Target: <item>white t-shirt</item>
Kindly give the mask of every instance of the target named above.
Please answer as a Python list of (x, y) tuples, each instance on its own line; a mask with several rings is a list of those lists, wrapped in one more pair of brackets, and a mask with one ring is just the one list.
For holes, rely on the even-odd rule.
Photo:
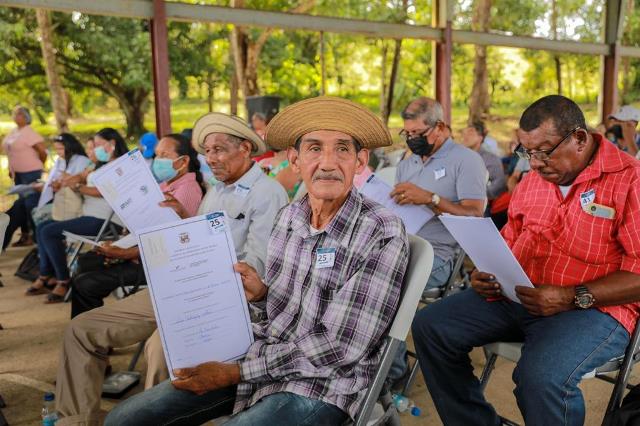
[(566, 198), (567, 195), (570, 190), (571, 186), (571, 185), (566, 186), (558, 185), (559, 188), (562, 194), (563, 198)]
[[(113, 211), (104, 198), (84, 195), (83, 198), (82, 212), (83, 216), (89, 216), (107, 220), (111, 215)], [(87, 176), (87, 187), (95, 187), (93, 180), (94, 171)], [(123, 226), (122, 222), (117, 215), (113, 215), (112, 221), (118, 225)]]

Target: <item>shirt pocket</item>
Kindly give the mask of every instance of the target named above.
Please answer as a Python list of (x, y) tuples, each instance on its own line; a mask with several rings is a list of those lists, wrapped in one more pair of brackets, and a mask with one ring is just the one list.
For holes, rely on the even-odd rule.
[(359, 264), (358, 260), (359, 256), (351, 250), (348, 250), (342, 247), (335, 247), (335, 254), (332, 266), (317, 268), (318, 256), (318, 248), (313, 251), (312, 273), (314, 276), (315, 286), (323, 293), (328, 294), (341, 288), (349, 278), (354, 265)]
[(599, 217), (594, 216), (586, 212), (579, 206), (572, 206), (563, 217), (559, 225), (561, 229), (555, 242), (566, 254), (583, 262), (593, 264), (603, 264), (610, 260), (612, 255), (617, 251), (617, 244), (615, 236), (616, 228), (616, 220)]

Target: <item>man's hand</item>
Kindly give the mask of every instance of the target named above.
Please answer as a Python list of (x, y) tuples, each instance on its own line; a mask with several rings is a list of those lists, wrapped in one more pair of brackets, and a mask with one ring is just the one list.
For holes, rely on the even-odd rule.
[(244, 262), (239, 262), (234, 265), (234, 270), (241, 275), (246, 297), (249, 302), (256, 302), (264, 299), (267, 293), (268, 289), (262, 281), (254, 268)]
[(189, 217), (189, 215), (184, 207), (178, 200), (174, 198), (171, 192), (164, 192), (165, 197), (165, 201), (158, 203), (162, 207), (168, 207), (172, 209), (177, 213), (180, 218), (184, 219)]
[(533, 315), (542, 316), (550, 316), (562, 312), (574, 309), (574, 301), (575, 291), (574, 287), (563, 287), (557, 286), (543, 285), (534, 288), (522, 286), (515, 286), (516, 294), (527, 311)]
[(474, 270), (471, 275), (471, 286), (477, 293), (483, 297), (488, 298), (495, 298), (503, 296), (500, 289), (500, 284), (496, 281), (495, 276), (485, 272)]
[(401, 205), (407, 204), (426, 205), (432, 202), (433, 193), (425, 190), (409, 182), (404, 182), (396, 185), (390, 195), (395, 201), (397, 203)]
[(224, 388), (240, 383), (240, 368), (238, 364), (229, 364), (217, 362), (208, 362), (193, 368), (189, 368), (177, 369), (173, 371), (177, 379), (171, 382), (175, 388), (192, 392), (198, 395), (201, 395), (211, 391)]
[(54, 193), (59, 191), (62, 188), (63, 184), (60, 180), (56, 180), (50, 183), (52, 184), (50, 185)]

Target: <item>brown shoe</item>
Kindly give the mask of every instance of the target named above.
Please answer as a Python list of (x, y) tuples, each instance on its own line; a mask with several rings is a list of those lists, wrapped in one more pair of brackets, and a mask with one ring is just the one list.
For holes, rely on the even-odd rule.
[(19, 240), (12, 244), (12, 247), (25, 247), (30, 246), (34, 244), (33, 240), (29, 234), (22, 234)]
[(50, 277), (44, 277), (40, 276), (37, 280), (33, 282), (31, 286), (25, 291), (25, 296), (33, 296), (37, 295), (50, 293), (55, 287), (55, 280)]

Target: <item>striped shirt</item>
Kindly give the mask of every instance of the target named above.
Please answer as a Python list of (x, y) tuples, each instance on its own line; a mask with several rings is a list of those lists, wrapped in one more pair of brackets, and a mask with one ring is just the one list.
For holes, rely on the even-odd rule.
[[(402, 221), (380, 205), (361, 196), (353, 189), (337, 214), (322, 232), (312, 233), (310, 227), (311, 211), (307, 197), (286, 207), (280, 212), (270, 238), (267, 261), (266, 282), (268, 293), (266, 300), (266, 319), (254, 324), (255, 341), (250, 347), (245, 360), (240, 363), (242, 383), (238, 385), (234, 412), (242, 411), (266, 396), (280, 392), (289, 392), (333, 404), (354, 417), (362, 404), (367, 388), (371, 383), (381, 356), (383, 338), (395, 315), (399, 301), (402, 282), (408, 260), (408, 241)], [(318, 268), (317, 260), (319, 248), (336, 249), (328, 267)]]
[(171, 183), (161, 182), (160, 187), (163, 192), (170, 192), (175, 199), (181, 203), (190, 217), (195, 216), (203, 197), (202, 189), (196, 179), (196, 175), (192, 172), (188, 172)]
[[(503, 236), (534, 285), (574, 286), (592, 281), (618, 271), (627, 271), (640, 275), (640, 162), (608, 143), (603, 143), (602, 135), (592, 134), (599, 146), (591, 164), (578, 175), (567, 194), (563, 197), (558, 186), (542, 179), (538, 173), (528, 173), (516, 188), (508, 210), (509, 221), (502, 231)], [(617, 320), (631, 333), (634, 329), (640, 303), (600, 307), (600, 311), (607, 313)], [(594, 203), (613, 208), (615, 212), (613, 219), (592, 216), (581, 208), (581, 194), (589, 194), (592, 189), (595, 194)]]

